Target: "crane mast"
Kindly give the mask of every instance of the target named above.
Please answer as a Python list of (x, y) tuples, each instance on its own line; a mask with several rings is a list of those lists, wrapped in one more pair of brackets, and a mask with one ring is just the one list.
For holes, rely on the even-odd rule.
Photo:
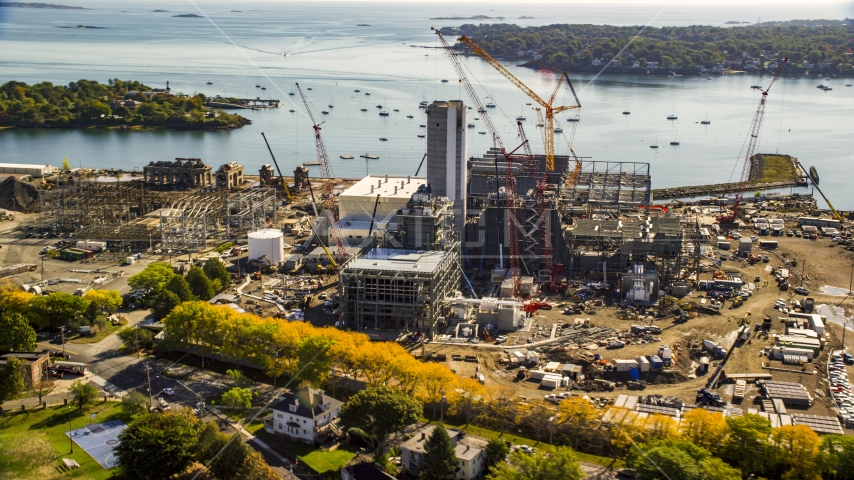
[(470, 82), (464, 72), (452, 48), (445, 39), (440, 30), (430, 27), (436, 33), (442, 43), (442, 47), (449, 59), (459, 79), (480, 116), (491, 135), (495, 146), (503, 151), (504, 146), (487, 112)]
[(750, 136), (742, 173), (733, 208), (732, 213), (717, 216), (716, 219), (719, 223), (732, 223), (736, 221), (747, 181), (748, 181), (751, 168), (751, 161), (757, 145), (765, 110), (768, 93), (773, 85), (779, 77), (783, 69), (789, 60), (788, 58), (784, 58), (768, 86), (761, 94), (761, 99), (750, 128)]
[[(466, 44), (478, 55), (493, 67), (513, 84), (545, 110), (544, 139), (547, 171), (554, 171), (554, 116), (558, 113), (572, 109), (580, 108), (580, 103), (566, 72), (563, 72), (555, 89), (547, 102), (518, 79), (514, 75), (467, 36), (463, 35), (457, 40)], [(565, 78), (576, 101), (576, 105), (562, 106), (552, 106), (555, 98)]]
[(333, 179), (327, 153), (321, 135), (321, 128), (314, 118), (308, 101), (304, 93), (298, 83), (295, 84), (303, 102), (312, 124), (315, 135), (315, 140), (318, 160), (321, 168), (321, 175), (324, 180), (324, 186), (325, 200), (327, 211), (327, 216), (333, 235), (336, 245), (336, 253), (341, 256), (347, 255), (340, 233), (340, 226), (338, 222), (338, 216), (335, 210), (333, 188)]

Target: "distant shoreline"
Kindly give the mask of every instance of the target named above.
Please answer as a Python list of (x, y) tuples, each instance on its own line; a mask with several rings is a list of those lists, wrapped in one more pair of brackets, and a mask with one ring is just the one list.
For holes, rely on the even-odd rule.
[(74, 26), (56, 26), (56, 28), (71, 29), (105, 29), (106, 27), (93, 26), (81, 25), (78, 25)]
[(0, 2), (0, 7), (11, 8), (20, 8), (43, 9), (52, 9), (75, 10), (89, 10), (85, 8), (77, 6), (70, 6), (53, 4), (41, 3), (12, 2)]
[(428, 19), (431, 20), (481, 20), (503, 20), (507, 17), (491, 17), (483, 15), (474, 15), (476, 16), (462, 17), (435, 17)]

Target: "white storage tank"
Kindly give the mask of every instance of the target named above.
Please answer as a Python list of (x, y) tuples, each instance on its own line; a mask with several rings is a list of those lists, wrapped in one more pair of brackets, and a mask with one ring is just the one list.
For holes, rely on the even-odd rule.
[(283, 233), (277, 229), (262, 229), (248, 234), (249, 260), (255, 260), (265, 256), (272, 266), (278, 265), (284, 261), (284, 248)]

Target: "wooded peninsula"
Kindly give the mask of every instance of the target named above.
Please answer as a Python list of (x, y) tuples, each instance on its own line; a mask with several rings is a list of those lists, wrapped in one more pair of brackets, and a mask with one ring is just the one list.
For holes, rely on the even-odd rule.
[[(854, 20), (796, 20), (789, 22), (779, 22), (733, 27), (692, 26), (688, 27), (623, 27), (603, 25), (578, 25), (558, 24), (545, 26), (521, 27), (509, 24), (466, 24), (456, 29), (444, 29), (449, 34), (465, 34), (493, 56), (526, 60), (524, 65), (535, 69), (544, 67), (573, 72), (598, 72), (607, 66), (604, 73), (679, 74), (767, 73), (776, 70), (784, 56), (791, 59), (784, 72), (825, 75), (854, 75), (852, 55), (854, 51)], [(454, 47), (462, 52), (469, 51), (462, 43)]]
[(0, 86), (0, 127), (42, 128), (131, 127), (151, 127), (177, 129), (223, 129), (238, 128), (252, 123), (244, 117), (204, 107), (207, 97), (200, 93), (194, 95), (172, 94), (169, 89), (157, 89), (146, 86), (137, 81), (125, 81), (114, 79), (105, 84), (89, 80), (81, 80), (58, 87), (47, 81), (30, 86), (25, 83), (12, 81)]

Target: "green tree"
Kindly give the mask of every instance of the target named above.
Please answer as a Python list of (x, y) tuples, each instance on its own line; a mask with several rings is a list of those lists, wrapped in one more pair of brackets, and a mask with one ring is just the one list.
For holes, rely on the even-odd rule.
[(150, 406), (149, 398), (136, 390), (129, 391), (129, 393), (122, 397), (122, 405), (132, 414), (137, 414), (147, 412)]
[(224, 405), (238, 408), (250, 408), (253, 396), (251, 389), (247, 388), (235, 387), (222, 394), (222, 402)]
[(854, 437), (842, 435), (824, 435), (822, 439), (821, 451), (822, 465), (822, 471), (828, 477), (840, 480), (854, 480)]
[(224, 288), (231, 284), (231, 278), (222, 262), (217, 258), (211, 258), (205, 262), (203, 269), (206, 276), (212, 281), (219, 280), (220, 288)]
[(71, 384), (70, 391), (73, 395), (74, 401), (77, 404), (78, 408), (82, 408), (89, 403), (93, 402), (97, 398), (98, 390), (95, 386), (89, 383), (84, 383), (78, 379)]
[(226, 375), (239, 386), (245, 388), (249, 386), (253, 383), (252, 379), (246, 376), (241, 370), (235, 369), (230, 369), (226, 371)]
[(493, 473), (488, 476), (488, 480), (549, 480), (553, 479), (572, 480), (580, 480), (585, 477), (573, 450), (568, 447), (558, 447), (548, 456), (541, 453), (527, 454), (519, 451), (512, 453), (509, 458), (509, 464), (504, 462), (497, 465)]
[(810, 63), (817, 64), (821, 62), (822, 58), (822, 53), (818, 50), (812, 50), (808, 53), (807, 58)]
[(0, 350), (15, 351), (31, 351), (35, 349), (37, 345), (37, 338), (35, 330), (30, 326), (28, 321), (23, 315), (16, 313), (7, 313), (0, 316)]
[(239, 433), (236, 439), (221, 432), (214, 422), (207, 423), (199, 436), (196, 460), (205, 464), (222, 450), (218, 457), (210, 463), (209, 469), (218, 479), (253, 480), (276, 480), (280, 478), (269, 467), (260, 455), (242, 442)]
[(152, 480), (165, 479), (182, 472), (189, 467), (195, 456), (203, 423), (185, 410), (178, 413), (145, 414), (135, 418), (119, 436), (120, 443), (115, 449), (121, 470), (128, 478), (146, 478)]
[(141, 272), (128, 278), (128, 285), (133, 289), (150, 289), (155, 292), (158, 292), (168, 284), (175, 275), (172, 268), (168, 263), (162, 262), (157, 262), (149, 265)]
[(22, 369), (22, 363), (20, 359), (12, 357), (8, 359), (6, 364), (0, 370), (0, 403), (13, 399), (22, 392), (25, 386)]
[(190, 268), (186, 278), (188, 284), (193, 295), (201, 300), (208, 300), (214, 296), (215, 292), (212, 284), (209, 278), (206, 276), (201, 268), (195, 266)]
[(710, 457), (701, 461), (700, 465), (701, 469), (701, 476), (702, 480), (742, 480), (742, 472), (739, 470), (730, 466), (720, 459), (715, 457)]
[(726, 421), (729, 432), (719, 452), (718, 456), (731, 465), (740, 468), (743, 472), (759, 474), (763, 472), (769, 464), (773, 461), (768, 453), (769, 449), (768, 441), (771, 430), (771, 424), (769, 420), (754, 414), (747, 414), (737, 417), (728, 417)]
[(442, 424), (437, 424), (424, 444), (424, 448), (425, 452), (419, 463), (418, 474), (420, 480), (453, 480), (457, 464), (455, 449), (447, 432)]
[(134, 352), (151, 347), (153, 343), (154, 336), (153, 333), (146, 329), (142, 328), (129, 328), (121, 331), (117, 334), (127, 348)]
[(166, 317), (175, 307), (181, 303), (180, 297), (168, 289), (164, 289), (155, 298), (152, 310), (154, 317), (160, 319)]
[(176, 295), (177, 295), (181, 302), (193, 300), (194, 297), (186, 280), (183, 276), (178, 275), (174, 275), (170, 281), (167, 284), (165, 288)]
[(422, 408), (411, 396), (390, 387), (372, 387), (361, 391), (354, 395), (343, 407), (339, 416), (342, 426), (346, 429), (354, 428), (362, 430), (369, 436), (368, 440), (376, 452), (380, 454), (388, 436), (394, 433), (402, 432), (406, 426), (415, 422), (422, 413)]
[(45, 327), (50, 326), (57, 328), (67, 325), (70, 329), (75, 330), (82, 324), (90, 302), (83, 297), (60, 292), (54, 292), (47, 296), (33, 296), (30, 302), (31, 316), (32, 321), (40, 327)]
[(497, 438), (495, 439), (491, 439), (488, 443), (485, 450), (485, 462), (484, 469), (485, 473), (490, 473), (498, 464), (503, 463), (510, 452), (509, 448), (505, 442)]

